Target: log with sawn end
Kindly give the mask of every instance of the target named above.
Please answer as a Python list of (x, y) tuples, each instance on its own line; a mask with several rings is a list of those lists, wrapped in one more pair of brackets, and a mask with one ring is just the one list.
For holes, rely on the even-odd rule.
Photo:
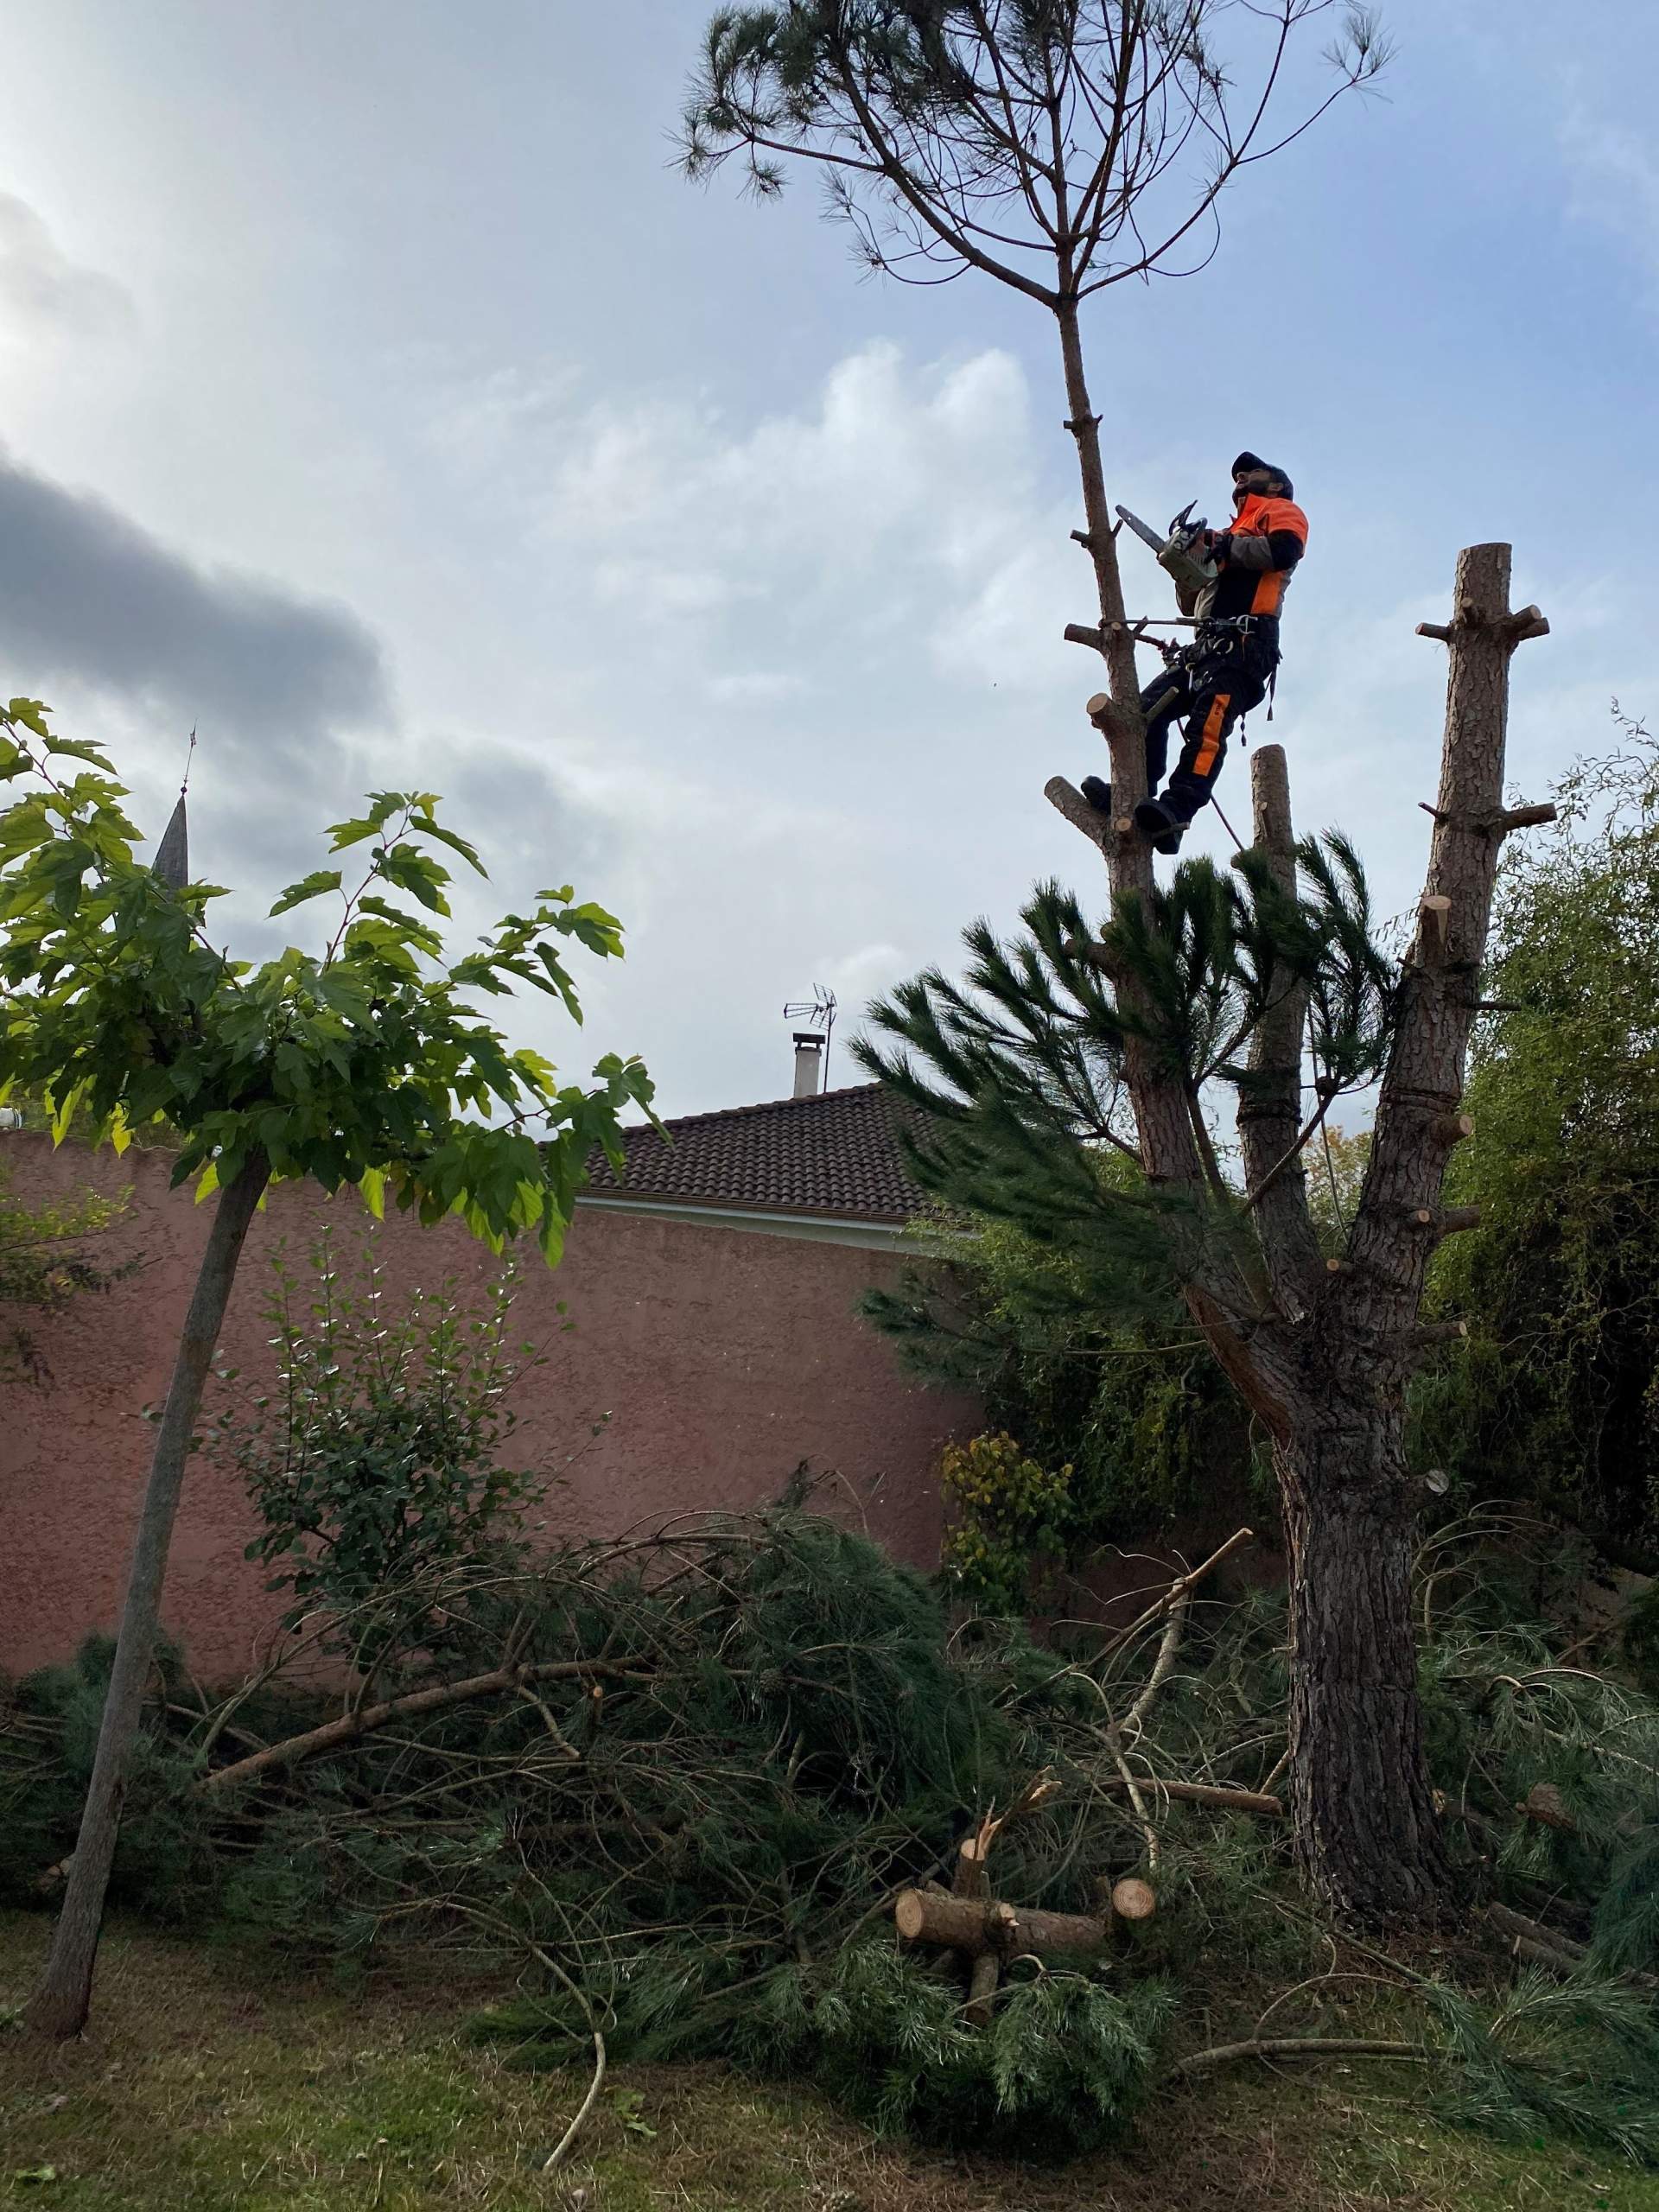
[(1016, 1908), (1003, 1903), (954, 1896), (940, 1896), (915, 1888), (901, 1892), (893, 1907), (897, 1932), (907, 1941), (936, 1944), (976, 1955), (987, 1948), (1004, 1957), (1028, 1952), (1038, 1955), (1096, 1956), (1105, 1951), (1108, 1930), (1101, 1920), (1082, 1915)]

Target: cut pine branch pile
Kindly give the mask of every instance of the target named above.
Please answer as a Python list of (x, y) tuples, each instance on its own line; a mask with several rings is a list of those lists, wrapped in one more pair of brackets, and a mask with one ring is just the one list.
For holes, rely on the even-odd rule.
[[(616, 2053), (741, 2055), (778, 2005), (803, 2018), (868, 1954), (948, 1999), (952, 2031), (994, 2044), (1039, 1986), (1097, 1987), (1131, 2001), (1204, 1955), (1248, 1950), (1288, 1897), (1284, 1612), (1273, 1593), (1222, 1594), (1216, 1584), (1249, 1531), (1154, 1592), (1129, 1628), (1068, 1654), (1039, 1649), (1009, 1623), (950, 1624), (935, 1586), (810, 1513), (782, 1513), (693, 1524), (559, 1554), (532, 1569), (492, 1562), (410, 1598), (410, 1637), (372, 1687), (324, 1710), (283, 1690), (283, 1656), (219, 1706), (168, 1662), (151, 1718), (156, 1767), (127, 1823), (131, 1875), (169, 1916), (226, 1916), (307, 1957), (354, 1955), (404, 1930), (474, 1952), (482, 1939), (538, 1980), (556, 1959), (593, 2015), (555, 1985), (536, 2030)], [(1618, 1973), (1644, 1974), (1642, 1852), (1659, 1781), (1659, 1718), (1636, 1694), (1472, 1624), (1490, 1585), (1478, 1529), (1440, 1532), (1424, 1550), (1419, 1590), (1453, 1770), (1443, 1777), (1442, 1824), (1485, 1905), (1493, 1958), (1579, 1980), (1621, 1927)], [(19, 1897), (61, 1885), (76, 1787), (60, 1764), (102, 1691), (95, 1671), (19, 1689), (0, 1749), (0, 1863)], [(1584, 1882), (1620, 1869), (1630, 1902), (1609, 1918)], [(314, 1623), (293, 1638), (302, 1666)]]

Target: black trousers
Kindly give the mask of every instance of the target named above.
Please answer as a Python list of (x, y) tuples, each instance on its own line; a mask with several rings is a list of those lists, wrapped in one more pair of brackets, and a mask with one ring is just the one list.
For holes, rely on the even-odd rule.
[(1262, 701), (1279, 656), (1275, 644), (1249, 633), (1217, 648), (1202, 640), (1143, 690), (1140, 701), (1147, 726), (1147, 768), (1148, 791), (1156, 798), (1166, 772), (1171, 727), (1180, 719), (1185, 725), (1181, 752), (1161, 798), (1171, 815), (1189, 823), (1208, 800), (1226, 756), (1228, 739), (1239, 717)]

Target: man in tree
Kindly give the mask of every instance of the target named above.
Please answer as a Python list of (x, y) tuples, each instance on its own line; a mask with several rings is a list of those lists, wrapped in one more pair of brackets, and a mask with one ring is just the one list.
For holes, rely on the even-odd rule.
[[(1264, 697), (1280, 659), (1279, 613), (1287, 583), (1306, 546), (1308, 525), (1284, 472), (1245, 450), (1232, 463), (1234, 519), (1228, 531), (1209, 532), (1191, 550), (1215, 565), (1217, 577), (1196, 595), (1177, 591), (1183, 613), (1198, 618), (1192, 644), (1172, 654), (1165, 670), (1141, 695), (1146, 723), (1147, 798), (1135, 810), (1135, 820), (1160, 853), (1176, 853), (1188, 823), (1209, 798), (1226, 755), (1227, 740), (1238, 718)], [(1111, 813), (1111, 789), (1103, 779), (1090, 775), (1081, 781), (1082, 793), (1099, 812)], [(1161, 798), (1171, 725), (1185, 717), (1185, 742)]]

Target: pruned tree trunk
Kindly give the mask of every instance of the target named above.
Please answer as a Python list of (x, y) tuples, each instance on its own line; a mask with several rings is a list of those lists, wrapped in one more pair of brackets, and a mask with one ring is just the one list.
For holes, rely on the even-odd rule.
[(219, 1196), (157, 1432), (91, 1779), (65, 1894), (43, 1977), (22, 2012), (25, 2026), (39, 2034), (61, 2038), (79, 2034), (87, 2017), (106, 1892), (119, 1832), (123, 1794), (155, 1652), (161, 1598), (175, 1518), (204, 1392), (248, 1228), (270, 1177), (269, 1162), (255, 1152)]
[[(1252, 1285), (1196, 1272), (1182, 1289), (1216, 1356), (1273, 1440), (1292, 1552), (1293, 1677), (1289, 1796), (1297, 1854), (1315, 1891), (1342, 1913), (1366, 1920), (1439, 1917), (1447, 1900), (1448, 1872), (1424, 1754), (1410, 1588), (1419, 1500), (1404, 1452), (1405, 1391), (1424, 1344), (1418, 1314), (1428, 1265), (1439, 1237), (1472, 1224), (1440, 1202), (1446, 1161), (1470, 1126), (1459, 1110), (1503, 836), (1550, 817), (1548, 807), (1504, 808), (1503, 788), (1510, 657), (1516, 645), (1548, 629), (1537, 608), (1509, 609), (1510, 548), (1491, 543), (1459, 554), (1452, 623), (1421, 626), (1450, 647), (1446, 720), (1433, 838), (1417, 930), (1405, 966), (1364, 1185), (1344, 1255), (1323, 1263), (1307, 1206), (1300, 1151), (1318, 1120), (1303, 1107), (1300, 993), (1274, 997), (1253, 1038), (1238, 1122), (1247, 1198), (1268, 1293), (1251, 1313)], [(1115, 546), (1101, 534), (1104, 500), (1080, 359), (1066, 347), (1067, 389), (1077, 440), (1115, 709), (1099, 721), (1112, 745), (1115, 782), (1139, 791), (1122, 663)], [(1202, 1190), (1204, 1168), (1181, 1120), (1179, 1086), (1131, 1056), (1127, 1071), (1147, 1176)], [(1255, 844), (1281, 886), (1295, 884), (1295, 850), (1282, 752), (1264, 747), (1253, 765)], [(1105, 855), (1115, 893), (1149, 892), (1152, 861), (1143, 841), (1080, 822)], [(1050, 795), (1069, 819), (1077, 814), (1058, 787)]]
[(1409, 1585), (1420, 1503), (1404, 1452), (1406, 1389), (1421, 1351), (1416, 1324), (1428, 1262), (1449, 1222), (1439, 1205), (1446, 1162), (1464, 1127), (1459, 1113), (1503, 834), (1521, 824), (1504, 812), (1503, 793), (1510, 657), (1517, 643), (1548, 628), (1535, 608), (1510, 612), (1510, 547), (1493, 543), (1464, 550), (1457, 563), (1445, 734), (1435, 826), (1418, 931), (1406, 963), (1395, 1034), (1380, 1090), (1369, 1166), (1346, 1255), (1291, 1344), (1299, 1382), (1278, 1459), (1292, 1547), (1294, 1651), (1290, 1793), (1297, 1854), (1317, 1890), (1339, 1910), (1367, 1919), (1432, 1916), (1446, 1908), (1447, 1867), (1424, 1757)]
[[(1292, 1646), (1289, 1796), (1296, 1854), (1326, 1902), (1345, 1915), (1366, 1920), (1439, 1918), (1448, 1894), (1448, 1871), (1425, 1756), (1411, 1596), (1418, 1505), (1405, 1462), (1401, 1420), (1361, 1403), (1344, 1417), (1333, 1408), (1306, 1411), (1275, 1454), (1290, 1550)], [(1363, 1353), (1337, 1347), (1336, 1361), (1359, 1366)]]

